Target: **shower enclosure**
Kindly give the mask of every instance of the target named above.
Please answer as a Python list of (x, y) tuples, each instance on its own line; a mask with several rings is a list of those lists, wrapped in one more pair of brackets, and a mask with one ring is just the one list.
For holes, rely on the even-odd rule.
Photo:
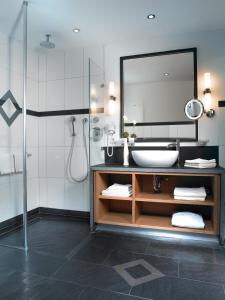
[[(1, 137), (0, 142), (0, 191), (1, 195), (0, 204), (0, 245), (45, 253), (54, 253), (59, 256), (73, 250), (76, 244), (76, 239), (73, 234), (68, 232), (68, 246), (62, 245), (60, 237), (55, 235), (55, 226), (59, 228), (56, 220), (52, 220), (53, 215), (58, 216), (65, 214), (73, 218), (88, 218), (90, 209), (90, 166), (104, 162), (104, 152), (101, 148), (106, 145), (107, 137), (107, 128), (105, 124), (111, 122), (104, 109), (106, 96), (105, 74), (103, 68), (103, 55), (98, 57), (101, 48), (92, 52), (84, 48), (58, 50), (56, 41), (55, 49), (40, 49), (40, 41), (35, 41), (35, 45), (27, 42), (27, 8), (28, 16), (34, 14), (35, 7), (24, 2), (18, 15), (8, 32), (0, 37), (0, 50), (4, 50), (7, 60), (0, 60), (0, 133)], [(29, 32), (32, 36), (32, 29), (30, 25)], [(73, 230), (77, 232), (76, 223)], [(54, 241), (50, 238), (54, 234)]]
[(10, 225), (14, 226), (23, 224), (23, 229), (16, 239), (6, 238), (4, 235), (0, 237), (0, 244), (5, 246), (22, 248), (28, 250), (27, 225), (27, 195), (26, 148), (26, 110), (27, 78), (27, 9), (28, 3), (24, 1), (17, 17), (8, 29), (7, 34), (2, 34), (0, 40), (1, 54), (0, 74), (1, 72), (0, 89), (0, 123), (1, 129), (0, 160), (1, 168), (0, 181), (1, 191), (0, 212), (1, 231), (4, 232), (4, 227), (10, 232)]

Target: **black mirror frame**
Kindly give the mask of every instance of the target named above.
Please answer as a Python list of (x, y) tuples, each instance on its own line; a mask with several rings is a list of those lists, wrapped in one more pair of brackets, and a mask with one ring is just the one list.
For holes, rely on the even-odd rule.
[[(197, 70), (197, 47), (193, 48), (190, 48), (174, 50), (159, 52), (142, 54), (127, 56), (120, 57), (120, 136), (122, 137), (124, 130), (123, 116), (124, 114), (124, 88), (123, 84), (124, 74), (124, 68), (123, 63), (125, 60), (142, 58), (145, 57), (159, 56), (175, 54), (186, 53), (193, 53), (193, 58), (194, 80), (194, 93), (193, 98), (198, 99), (198, 93)], [(171, 122), (161, 122), (137, 123), (136, 126), (148, 126), (171, 125), (186, 125), (195, 124), (195, 138), (186, 138), (178, 137), (182, 141), (190, 142), (194, 141), (198, 141), (198, 120), (195, 121), (191, 121)], [(174, 141), (177, 137), (171, 138), (166, 138), (136, 138), (135, 141), (138, 142), (161, 142)], [(127, 125), (131, 126), (133, 124), (129, 123)]]

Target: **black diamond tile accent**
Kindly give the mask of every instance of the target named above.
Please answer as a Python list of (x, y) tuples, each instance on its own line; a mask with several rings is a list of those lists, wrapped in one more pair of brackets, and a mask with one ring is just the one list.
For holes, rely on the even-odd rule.
[[(9, 127), (11, 125), (21, 112), (22, 110), (18, 104), (11, 91), (9, 89), (3, 96), (0, 100), (0, 113), (3, 118)], [(9, 99), (14, 106), (16, 110), (15, 111), (11, 116), (10, 118), (5, 111), (2, 106), (8, 101)]]

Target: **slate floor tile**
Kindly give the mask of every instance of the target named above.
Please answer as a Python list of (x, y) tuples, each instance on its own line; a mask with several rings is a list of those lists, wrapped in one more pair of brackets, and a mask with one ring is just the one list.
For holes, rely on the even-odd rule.
[(80, 261), (70, 261), (63, 265), (54, 275), (54, 277), (63, 280), (80, 284), (81, 285), (93, 287), (101, 289), (115, 291), (119, 292), (128, 293), (130, 289), (130, 287), (117, 273), (113, 268), (95, 264), (91, 263), (88, 263)]
[(79, 300), (140, 300), (143, 298), (126, 295), (121, 294), (113, 292), (105, 291), (100, 290), (91, 288), (86, 288), (81, 294), (79, 298)]
[(10, 249), (10, 251), (6, 254), (1, 257), (0, 262), (0, 268), (4, 268), (10, 270), (16, 270), (31, 273), (37, 274), (45, 276), (48, 276), (55, 272), (65, 261), (64, 259), (61, 259), (50, 256), (42, 255), (35, 253), (29, 252), (26, 256), (26, 254), (23, 250)]
[(177, 278), (165, 277), (161, 278), (132, 288), (131, 293), (133, 295), (150, 299), (159, 300), (219, 300), (224, 300), (224, 291), (222, 286), (215, 285), (189, 280), (185, 280)]
[(190, 263), (184, 263), (184, 262), (179, 265), (179, 273), (181, 278), (184, 278), (196, 280), (207, 282), (222, 284), (225, 284), (225, 265), (211, 264)]
[(58, 281), (52, 279), (48, 279), (40, 276), (26, 273), (21, 273), (17, 271), (5, 271), (1, 270), (0, 279), (0, 299), (9, 300), (45, 300), (49, 299), (60, 300), (74, 300), (78, 298), (82, 291), (82, 288), (74, 284)]

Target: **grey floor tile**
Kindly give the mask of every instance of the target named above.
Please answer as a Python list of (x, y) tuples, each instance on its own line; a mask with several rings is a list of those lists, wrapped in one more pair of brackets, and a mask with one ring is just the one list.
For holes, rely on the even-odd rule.
[(168, 257), (182, 261), (187, 261), (201, 263), (216, 263), (219, 261), (225, 261), (225, 254), (223, 258), (223, 250), (215, 250), (212, 248), (197, 246), (167, 241), (151, 240), (147, 248), (146, 253), (152, 255)]
[(178, 264), (175, 260), (168, 258), (159, 257), (148, 255), (141, 254), (137, 254), (130, 252), (122, 250), (116, 250), (111, 253), (111, 254), (104, 263), (107, 265), (113, 266), (133, 261), (140, 259), (143, 259), (164, 274), (177, 277), (178, 275)]
[(203, 283), (195, 281), (178, 279), (178, 278), (164, 277), (132, 288), (131, 293), (133, 295), (150, 299), (159, 300), (220, 300), (224, 300), (224, 294), (223, 287), (221, 286)]
[(225, 284), (225, 265), (198, 263), (197, 263), (184, 262), (179, 265), (179, 274), (181, 278), (185, 278), (202, 281), (221, 284)]
[(113, 292), (105, 291), (100, 290), (91, 288), (86, 288), (81, 294), (79, 298), (79, 300), (141, 300), (141, 298), (127, 295), (125, 295)]
[(63, 300), (74, 300), (78, 298), (82, 291), (82, 288), (74, 284), (63, 282), (45, 278), (37, 275), (33, 275), (26, 273), (22, 273), (15, 271), (5, 271), (0, 273), (0, 299), (9, 300), (42, 300), (46, 299)]
[(42, 255), (35, 253), (30, 253), (30, 252), (26, 255), (24, 251), (20, 250), (10, 249), (10, 251), (6, 254), (1, 257), (0, 262), (0, 268), (4, 268), (10, 270), (17, 270), (41, 275), (46, 276), (48, 276), (55, 272), (65, 261), (64, 259), (61, 259), (50, 256)]
[(95, 264), (78, 261), (70, 261), (63, 266), (63, 267), (58, 270), (54, 276), (56, 278), (67, 281), (72, 282), (78, 283), (78, 284), (97, 288), (101, 289), (114, 291), (118, 292), (129, 293), (130, 287), (117, 273), (113, 268)]

